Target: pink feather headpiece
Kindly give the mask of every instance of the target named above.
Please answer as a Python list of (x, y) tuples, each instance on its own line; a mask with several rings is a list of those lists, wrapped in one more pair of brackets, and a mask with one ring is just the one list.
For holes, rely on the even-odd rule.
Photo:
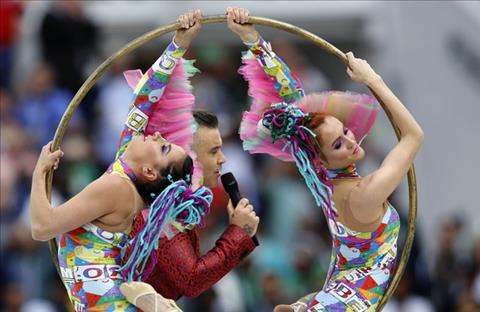
[[(280, 139), (273, 142), (270, 131), (263, 125), (262, 120), (266, 111), (270, 109), (272, 104), (284, 102), (275, 89), (273, 81), (269, 79), (262, 68), (255, 59), (243, 58), (244, 65), (239, 69), (239, 73), (243, 75), (249, 84), (248, 94), (254, 99), (250, 109), (244, 113), (239, 132), (245, 149), (251, 153), (262, 153), (269, 154), (283, 161), (293, 161), (291, 154), (284, 147), (287, 143), (287, 139)], [(326, 92), (310, 94), (299, 100), (295, 104), (303, 113), (324, 112), (337, 118), (352, 131), (359, 142), (365, 138), (371, 129), (376, 119), (377, 114), (380, 108), (376, 98), (372, 96), (350, 92), (330, 91)]]
[[(198, 70), (193, 65), (193, 61), (182, 59), (175, 68), (160, 100), (152, 105), (151, 110), (151, 114), (145, 130), (145, 135), (150, 135), (157, 131), (170, 143), (178, 145), (184, 149), (194, 162), (192, 178), (192, 186), (194, 190), (201, 185), (203, 178), (203, 172), (201, 164), (197, 160), (196, 155), (190, 147), (193, 141), (194, 127), (194, 121), (192, 112), (195, 103), (195, 99), (192, 93), (192, 87), (189, 80)], [(134, 90), (143, 75), (140, 69), (124, 71), (124, 76), (129, 86)]]

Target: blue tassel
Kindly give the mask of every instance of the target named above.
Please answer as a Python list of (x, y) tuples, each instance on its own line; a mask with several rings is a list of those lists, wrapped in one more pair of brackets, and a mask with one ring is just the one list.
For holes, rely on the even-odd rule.
[[(156, 257), (151, 257), (152, 253), (157, 250), (160, 236), (165, 226), (170, 219), (175, 220), (181, 217), (181, 222), (186, 225), (194, 225), (201, 224), (203, 217), (207, 212), (213, 198), (212, 192), (208, 188), (202, 187), (193, 192), (189, 189), (189, 185), (182, 179), (171, 184), (165, 189), (160, 194), (151, 205), (145, 225), (135, 238), (128, 243), (131, 247), (133, 244), (133, 250), (128, 260), (120, 269), (122, 275), (127, 281), (138, 280), (145, 280), (153, 269), (156, 263)], [(152, 260), (149, 264), (150, 259)]]
[(297, 166), (315, 200), (317, 206), (327, 210), (334, 207), (334, 203), (331, 199), (333, 193), (332, 188), (328, 185), (324, 183), (319, 179), (317, 174), (312, 166), (307, 154), (303, 149), (299, 148), (297, 153), (293, 143), (290, 142), (290, 152), (292, 156), (295, 160)]

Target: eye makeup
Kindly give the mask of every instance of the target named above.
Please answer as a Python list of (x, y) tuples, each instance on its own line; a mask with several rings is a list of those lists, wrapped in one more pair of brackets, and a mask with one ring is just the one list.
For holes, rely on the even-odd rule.
[(165, 144), (161, 146), (161, 153), (164, 155), (168, 154), (170, 152), (171, 148), (171, 144), (165, 145)]
[[(342, 145), (342, 137), (338, 137), (340, 138), (337, 138), (333, 144), (333, 148), (336, 150), (340, 149)], [(343, 132), (345, 136), (346, 135), (347, 135), (350, 130), (348, 129), (350, 128), (344, 128)]]

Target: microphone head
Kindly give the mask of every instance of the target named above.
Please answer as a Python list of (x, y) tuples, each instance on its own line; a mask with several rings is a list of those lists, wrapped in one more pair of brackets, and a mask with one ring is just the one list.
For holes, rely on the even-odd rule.
[(236, 180), (234, 176), (231, 172), (230, 172), (223, 174), (221, 177), (221, 181), (225, 189), (225, 190), (229, 189), (233, 187), (237, 187), (238, 189), (238, 185)]

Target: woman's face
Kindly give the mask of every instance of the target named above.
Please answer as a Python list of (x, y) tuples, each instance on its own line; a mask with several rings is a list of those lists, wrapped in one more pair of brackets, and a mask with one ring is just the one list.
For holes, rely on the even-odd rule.
[(363, 159), (365, 155), (364, 151), (357, 142), (352, 131), (344, 126), (342, 122), (333, 116), (326, 116), (324, 122), (314, 130), (315, 133), (319, 139), (322, 152), (325, 159), (324, 164), (327, 169), (338, 169), (345, 168), (359, 160)]
[(129, 144), (125, 153), (129, 152), (129, 156), (133, 158), (137, 161), (142, 164), (142, 167), (150, 167), (160, 172), (171, 164), (174, 163), (180, 163), (184, 161), (186, 154), (184, 150), (179, 146), (168, 142), (161, 136), (159, 132), (155, 132), (154, 134), (146, 136), (141, 134), (133, 136), (133, 137)]

